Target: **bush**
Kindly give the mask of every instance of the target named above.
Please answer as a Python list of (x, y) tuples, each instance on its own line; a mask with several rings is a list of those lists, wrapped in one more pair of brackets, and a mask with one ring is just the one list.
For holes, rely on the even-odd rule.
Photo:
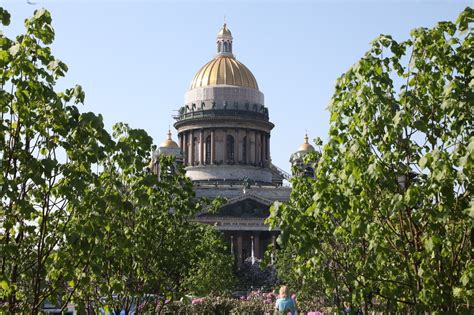
[(198, 298), (193, 298), (191, 304), (187, 304), (179, 301), (171, 303), (165, 306), (164, 311), (165, 314), (230, 314), (235, 307), (237, 300), (227, 297), (212, 296), (208, 297)]

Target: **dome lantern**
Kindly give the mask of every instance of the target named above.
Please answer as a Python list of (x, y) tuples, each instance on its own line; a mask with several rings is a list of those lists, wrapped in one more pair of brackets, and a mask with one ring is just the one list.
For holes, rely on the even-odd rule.
[(169, 128), (167, 135), (168, 136), (166, 140), (161, 143), (160, 148), (175, 148), (173, 149), (179, 148), (178, 144), (174, 141), (172, 139), (171, 132)]
[(224, 23), (217, 36), (217, 55), (220, 56), (226, 56), (233, 57), (232, 50), (232, 43), (233, 39), (232, 35), (230, 31), (227, 27), (226, 23)]
[[(199, 70), (195, 75), (191, 83), (190, 90), (211, 86), (224, 85), (234, 86), (248, 88), (258, 90), (258, 84), (252, 72), (243, 64), (236, 59), (232, 52), (232, 47), (233, 37), (225, 22), (217, 35), (217, 53), (214, 58), (203, 66)], [(263, 103), (263, 96), (261, 101), (256, 101), (256, 103)]]
[(315, 151), (314, 147), (310, 144), (309, 145), (308, 139), (309, 139), (307, 134), (305, 134), (304, 141), (304, 143), (300, 145), (299, 149), (297, 150), (300, 151), (311, 152)]

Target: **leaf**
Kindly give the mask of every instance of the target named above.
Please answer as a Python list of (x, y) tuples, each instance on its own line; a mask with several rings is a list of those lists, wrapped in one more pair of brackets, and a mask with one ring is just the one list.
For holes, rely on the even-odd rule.
[(9, 58), (10, 58), (8, 52), (4, 50), (0, 50), (0, 66), (2, 66), (2, 67), (8, 64)]
[(426, 239), (425, 238), (424, 244), (425, 248), (428, 252), (432, 252), (434, 247), (433, 239), (431, 237)]
[(466, 212), (467, 212), (470, 217), (473, 218), (474, 218), (474, 199), (471, 198), (471, 200), (469, 206), (469, 207)]
[(8, 282), (5, 280), (1, 280), (0, 283), (0, 288), (6, 292), (9, 292), (10, 290), (10, 288)]
[(464, 11), (460, 13), (456, 21), (456, 23), (458, 26), (460, 31), (463, 32), (469, 29), (469, 23), (472, 23), (474, 20), (474, 11), (471, 7), (466, 7)]
[(471, 137), (469, 143), (468, 147), (467, 148), (468, 152), (472, 154), (474, 153), (474, 137)]
[(458, 287), (454, 287), (453, 290), (453, 296), (459, 298), (463, 295), (464, 291), (463, 289)]
[(20, 49), (20, 43), (19, 45), (18, 43), (14, 45), (9, 48), (8, 51), (13, 57), (16, 56)]
[(421, 168), (423, 170), (425, 168), (428, 161), (427, 157), (426, 156), (422, 156), (424, 157), (421, 157), (418, 163), (418, 164)]
[(1, 22), (4, 26), (8, 26), (10, 24), (10, 20), (11, 16), (9, 12), (1, 7), (0, 8), (0, 18)]

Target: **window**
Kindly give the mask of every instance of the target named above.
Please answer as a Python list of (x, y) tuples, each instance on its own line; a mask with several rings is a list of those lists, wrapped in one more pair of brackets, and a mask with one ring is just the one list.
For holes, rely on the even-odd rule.
[(207, 136), (205, 143), (205, 162), (206, 164), (210, 164), (211, 162), (211, 135)]
[(228, 52), (228, 46), (227, 42), (224, 42), (224, 52)]
[(234, 162), (234, 137), (230, 135), (227, 135), (227, 146), (226, 151), (227, 155), (226, 156), (228, 161)]

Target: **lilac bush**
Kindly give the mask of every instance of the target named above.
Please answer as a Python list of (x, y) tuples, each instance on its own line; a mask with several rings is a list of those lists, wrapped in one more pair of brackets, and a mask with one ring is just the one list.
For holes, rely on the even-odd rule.
[[(279, 296), (272, 292), (265, 292), (261, 290), (255, 290), (236, 298), (217, 296), (195, 297), (191, 299), (188, 303), (178, 302), (174, 302), (165, 306), (164, 313), (167, 314), (273, 314), (276, 300)], [(331, 314), (330, 308), (325, 308), (312, 301), (298, 301), (299, 314), (307, 314), (316, 315)]]

